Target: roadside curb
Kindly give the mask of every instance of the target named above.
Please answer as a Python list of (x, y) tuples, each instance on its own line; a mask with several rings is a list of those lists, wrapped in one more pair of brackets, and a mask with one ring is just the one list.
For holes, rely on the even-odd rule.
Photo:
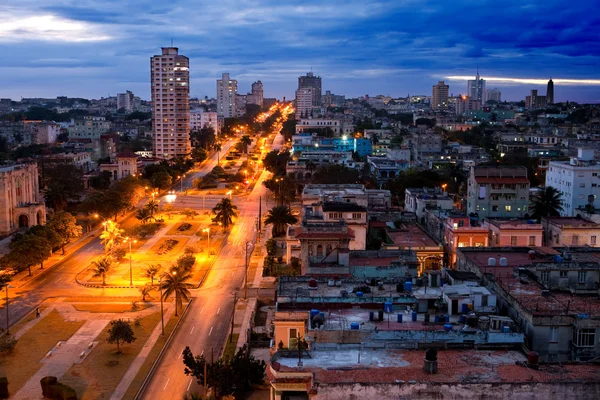
[(134, 400), (142, 399), (140, 398), (144, 393), (148, 385), (156, 370), (158, 365), (161, 361), (169, 347), (182, 322), (193, 302), (193, 298), (191, 298), (186, 307), (181, 314), (175, 326), (169, 335), (158, 356), (154, 362), (150, 370), (146, 376), (134, 398)]

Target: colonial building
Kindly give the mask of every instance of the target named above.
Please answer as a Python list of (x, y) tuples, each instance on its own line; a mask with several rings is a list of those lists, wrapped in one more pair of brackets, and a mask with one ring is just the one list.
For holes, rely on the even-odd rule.
[(20, 164), (0, 168), (0, 235), (8, 235), (14, 232), (20, 228), (24, 228), (39, 224), (43, 225), (46, 221), (46, 212), (44, 204), (41, 198), (38, 180), (38, 169), (36, 163), (30, 164)]
[(108, 171), (112, 174), (111, 180), (116, 181), (124, 178), (131, 175), (136, 175), (138, 171), (142, 169), (142, 163), (138, 159), (137, 155), (129, 151), (130, 152), (126, 152), (120, 153), (116, 156), (115, 162), (103, 164), (99, 166), (101, 171)]

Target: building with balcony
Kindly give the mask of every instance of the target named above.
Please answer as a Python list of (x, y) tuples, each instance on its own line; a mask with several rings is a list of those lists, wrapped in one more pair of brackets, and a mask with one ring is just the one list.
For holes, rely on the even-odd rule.
[(46, 221), (46, 211), (44, 203), (41, 196), (38, 181), (38, 167), (34, 162), (29, 164), (20, 164), (2, 167), (0, 169), (0, 235), (5, 236), (9, 235), (22, 228), (27, 228), (34, 225), (44, 225)]
[(528, 213), (530, 184), (527, 175), (527, 168), (519, 166), (473, 166), (470, 171), (468, 182), (467, 209), (468, 214), (477, 215), (481, 218), (521, 218)]

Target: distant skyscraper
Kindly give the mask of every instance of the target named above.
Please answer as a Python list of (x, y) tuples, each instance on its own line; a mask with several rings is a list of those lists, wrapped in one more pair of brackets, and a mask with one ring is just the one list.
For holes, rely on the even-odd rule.
[(308, 72), (305, 76), (300, 76), (298, 79), (298, 89), (309, 88), (313, 88), (313, 105), (320, 106), (321, 104), (322, 84), (321, 77), (317, 76), (314, 76), (312, 72)]
[(299, 88), (296, 92), (295, 100), (296, 106), (296, 119), (305, 118), (311, 116), (314, 99), (314, 88), (310, 87), (306, 87), (304, 88)]
[(433, 109), (438, 109), (447, 108), (448, 104), (449, 85), (446, 85), (444, 81), (439, 81), (438, 84), (433, 86), (432, 95), (431, 105)]
[(487, 100), (486, 81), (480, 78), (479, 72), (477, 70), (476, 79), (474, 80), (468, 80), (468, 95), (470, 99), (478, 100), (483, 106)]
[(162, 54), (151, 57), (151, 87), (152, 109), (153, 145), (153, 155), (160, 158), (171, 158), (177, 156), (185, 156), (190, 154), (191, 148), (189, 133), (190, 128), (189, 87), (189, 58), (178, 54), (178, 48), (172, 47), (162, 48)]
[(493, 89), (491, 89), (487, 90), (487, 101), (492, 100), (497, 102), (501, 102), (501, 92), (499, 89), (495, 88)]
[(261, 81), (260, 80), (258, 81), (253, 83), (252, 86), (251, 94), (248, 95), (247, 103), (250, 104), (255, 104), (260, 106), (261, 108), (263, 105), (263, 85)]
[(134, 107), (134, 98), (135, 98), (132, 92), (128, 90), (127, 89), (126, 93), (121, 93), (117, 94), (117, 110), (122, 109), (123, 109), (127, 112), (129, 112), (133, 111)]
[(236, 117), (236, 96), (238, 88), (237, 80), (231, 80), (228, 73), (222, 73), (222, 79), (217, 79), (217, 111), (218, 115), (227, 118)]
[(546, 97), (547, 104), (554, 104), (554, 84), (552, 79), (550, 79), (547, 84), (547, 88)]

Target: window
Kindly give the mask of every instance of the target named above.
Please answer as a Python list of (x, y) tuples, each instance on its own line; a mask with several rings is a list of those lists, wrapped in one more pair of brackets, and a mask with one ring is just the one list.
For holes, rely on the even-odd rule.
[(595, 347), (595, 329), (580, 329), (573, 331), (573, 345), (580, 347)]
[(579, 239), (578, 235), (573, 235), (572, 238), (572, 245), (578, 245)]
[(549, 278), (549, 271), (541, 271), (540, 278), (541, 282), (548, 282)]
[(342, 213), (329, 213), (329, 218), (332, 219), (342, 219)]
[(361, 213), (352, 213), (352, 219), (361, 219), (361, 215), (362, 217)]
[(529, 246), (535, 246), (536, 244), (536, 239), (535, 241), (536, 237), (534, 236), (529, 236)]
[(585, 188), (585, 183), (580, 183), (579, 187), (581, 188)]
[(594, 235), (590, 236), (590, 245), (596, 245), (596, 237), (597, 236)]
[(560, 271), (560, 278), (567, 278), (568, 274), (568, 271)]
[(497, 212), (498, 211), (498, 207), (499, 206), (496, 205), (492, 206), (492, 210), (493, 212)]
[(511, 206), (510, 205), (506, 205), (505, 207), (505, 211), (508, 212), (512, 211), (511, 210)]
[(550, 327), (550, 342), (554, 342), (554, 343), (558, 342), (558, 328), (556, 327)]
[(517, 238), (516, 236), (512, 236), (510, 237), (511, 241), (511, 246), (516, 246), (517, 244)]
[(297, 338), (297, 330), (296, 328), (293, 328), (289, 329), (289, 338)]
[(584, 283), (586, 282), (586, 278), (587, 272), (585, 271), (578, 271), (578, 283)]

